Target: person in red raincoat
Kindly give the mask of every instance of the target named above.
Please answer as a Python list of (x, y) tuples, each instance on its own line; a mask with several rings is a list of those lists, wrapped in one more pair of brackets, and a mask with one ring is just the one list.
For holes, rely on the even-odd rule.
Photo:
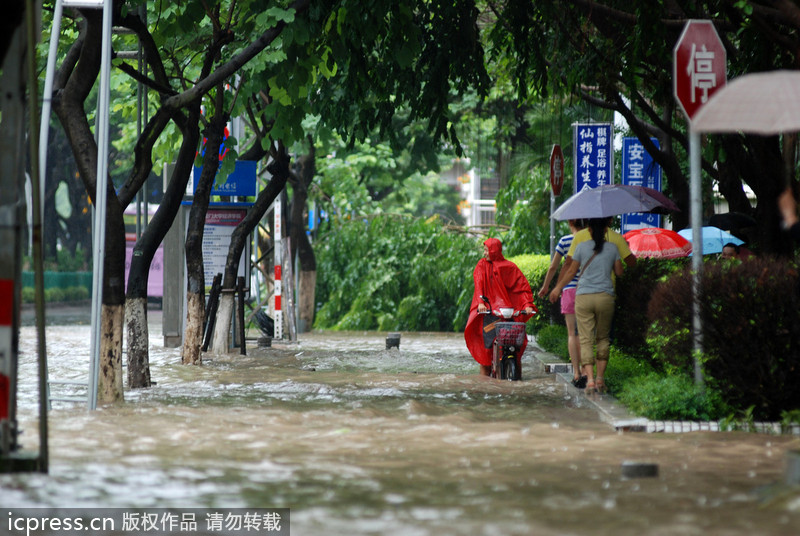
[[(492, 347), (487, 348), (484, 343), (483, 331), (484, 311), (500, 316), (499, 309), (509, 307), (521, 313), (513, 319), (525, 323), (537, 310), (533, 302), (533, 297), (530, 285), (523, 273), (514, 263), (505, 259), (502, 254), (502, 242), (495, 238), (489, 238), (484, 243), (484, 258), (479, 260), (473, 273), (474, 283), (474, 291), (469, 317), (464, 334), (467, 347), (470, 353), (479, 364), (481, 375), (490, 376), (492, 361)], [(518, 360), (527, 346), (527, 339), (517, 353)]]

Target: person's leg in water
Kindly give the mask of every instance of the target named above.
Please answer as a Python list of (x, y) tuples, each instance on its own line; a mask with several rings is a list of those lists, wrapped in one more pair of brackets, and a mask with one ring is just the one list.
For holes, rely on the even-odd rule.
[(602, 393), (606, 391), (604, 376), (607, 366), (610, 353), (610, 334), (614, 312), (614, 297), (605, 293), (601, 293), (598, 297), (598, 302), (596, 312), (596, 342), (597, 348), (596, 367), (597, 371), (596, 380), (596, 386), (598, 391)]
[(588, 378), (581, 373), (581, 351), (580, 340), (578, 334), (576, 317), (575, 314), (564, 315), (568, 334), (568, 350), (573, 371), (573, 385), (579, 388), (584, 388)]
[(568, 351), (573, 371), (573, 379), (572, 384), (578, 388), (584, 388), (587, 380), (581, 375), (580, 358), (580, 341), (578, 335), (575, 314), (575, 294), (576, 290), (574, 287), (569, 289), (564, 289), (561, 298), (561, 312), (564, 316), (567, 330), (568, 342)]
[(595, 392), (594, 367), (595, 361), (594, 357), (595, 325), (593, 294), (584, 294), (576, 297), (576, 303), (575, 310), (581, 348), (580, 357), (581, 367), (583, 374), (587, 376), (587, 382), (585, 387), (587, 395)]

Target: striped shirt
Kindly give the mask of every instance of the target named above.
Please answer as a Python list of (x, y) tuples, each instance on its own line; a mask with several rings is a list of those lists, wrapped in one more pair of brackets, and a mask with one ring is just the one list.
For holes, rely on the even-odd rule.
[[(561, 238), (555, 248), (555, 252), (559, 254), (565, 259), (570, 248), (573, 240), (573, 236), (571, 233), (570, 235), (566, 235)], [(576, 288), (580, 274), (580, 270), (576, 274), (574, 278), (564, 287), (565, 291), (567, 289)]]

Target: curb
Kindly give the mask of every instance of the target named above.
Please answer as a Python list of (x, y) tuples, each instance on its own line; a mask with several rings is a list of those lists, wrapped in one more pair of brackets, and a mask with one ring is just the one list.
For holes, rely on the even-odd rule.
[(572, 375), (572, 367), (570, 363), (565, 363), (559, 357), (545, 351), (537, 345), (533, 337), (529, 335), (529, 345), (534, 360), (538, 361), (547, 374), (554, 374), (557, 383), (563, 383), (566, 391), (572, 396), (577, 397), (593, 406), (600, 416), (601, 420), (607, 423), (618, 432), (674, 433), (746, 431), (771, 435), (785, 435), (800, 436), (800, 424), (793, 424), (786, 431), (780, 422), (729, 423), (726, 427), (719, 421), (652, 421), (646, 418), (633, 415), (611, 395), (595, 393), (588, 395), (571, 385)]

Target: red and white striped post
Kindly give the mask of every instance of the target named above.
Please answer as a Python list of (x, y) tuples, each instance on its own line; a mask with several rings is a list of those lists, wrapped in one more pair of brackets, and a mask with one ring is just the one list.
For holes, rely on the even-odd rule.
[(282, 192), (279, 193), (274, 202), (274, 235), (273, 239), (274, 251), (274, 330), (273, 339), (283, 339), (282, 286), (281, 278), (282, 268), (282, 248), (281, 244), (282, 236)]

